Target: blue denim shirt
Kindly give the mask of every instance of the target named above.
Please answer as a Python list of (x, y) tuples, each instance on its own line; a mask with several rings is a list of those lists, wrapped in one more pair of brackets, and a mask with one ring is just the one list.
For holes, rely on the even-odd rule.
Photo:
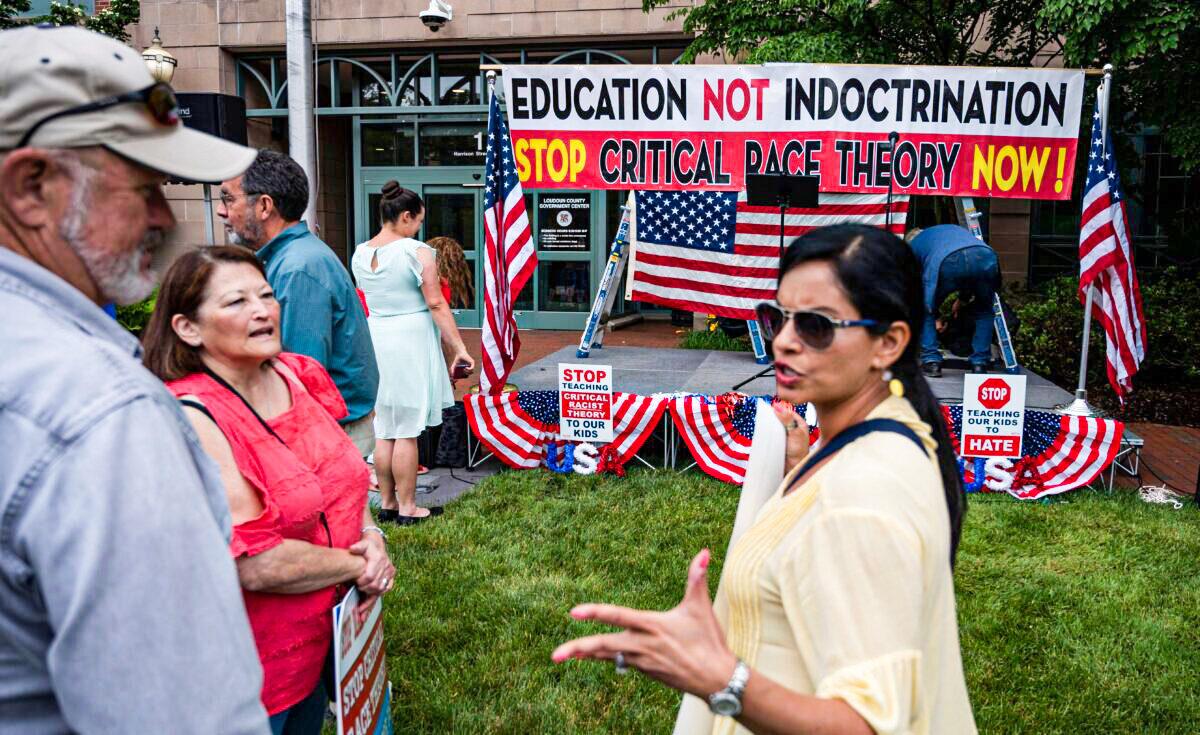
[(139, 344), (102, 310), (57, 275), (0, 246), (0, 355), (0, 631), (0, 731), (18, 733), (266, 733), (268, 720), (260, 701), (262, 674), (228, 543), (231, 519), (217, 468), (205, 455), (176, 401), (141, 364)]
[(970, 231), (961, 226), (948, 224), (934, 226), (923, 230), (909, 244), (921, 263), (923, 285), (927, 311), (932, 312), (938, 305), (934, 303), (936, 297), (937, 285), (942, 262), (951, 254), (968, 248), (979, 247), (990, 248), (986, 243), (972, 235)]
[(309, 231), (306, 222), (302, 221), (284, 230), (256, 253), (264, 264), (268, 280), (282, 308), (282, 341), (284, 350), (309, 356), (322, 364), (330, 374), (347, 405), (348, 414), (343, 424), (365, 417), (374, 407), (378, 393), (379, 374), (366, 317), (348, 272), (326, 244)]

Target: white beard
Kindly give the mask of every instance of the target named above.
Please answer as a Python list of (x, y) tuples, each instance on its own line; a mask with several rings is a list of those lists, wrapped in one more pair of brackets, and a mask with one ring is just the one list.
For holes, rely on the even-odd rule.
[(106, 253), (86, 240), (84, 233), (90, 206), (93, 173), (84, 166), (79, 166), (76, 174), (71, 206), (58, 223), (59, 236), (76, 252), (99, 289), (102, 297), (121, 305), (136, 303), (145, 299), (152, 293), (158, 282), (158, 275), (153, 269), (143, 272), (142, 267), (144, 256), (159, 250), (165, 242), (164, 232), (157, 229), (148, 230), (137, 247), (131, 253), (120, 255)]

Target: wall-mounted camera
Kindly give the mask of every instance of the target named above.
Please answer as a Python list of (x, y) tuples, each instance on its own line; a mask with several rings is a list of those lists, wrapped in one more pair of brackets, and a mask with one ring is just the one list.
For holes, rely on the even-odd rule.
[(432, 31), (436, 32), (453, 19), (452, 6), (443, 0), (430, 0), (429, 8), (419, 13), (419, 17), (423, 24)]

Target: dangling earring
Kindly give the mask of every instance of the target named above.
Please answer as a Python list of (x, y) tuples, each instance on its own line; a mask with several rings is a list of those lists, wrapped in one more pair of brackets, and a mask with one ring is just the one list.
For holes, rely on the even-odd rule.
[(895, 378), (890, 370), (885, 370), (882, 375), (882, 380), (888, 384), (889, 393), (898, 398), (903, 398), (905, 393), (904, 386), (901, 380)]

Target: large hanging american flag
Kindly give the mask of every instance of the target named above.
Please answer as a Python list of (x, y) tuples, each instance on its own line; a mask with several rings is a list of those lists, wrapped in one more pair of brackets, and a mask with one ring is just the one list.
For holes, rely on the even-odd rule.
[(485, 246), (484, 261), (484, 321), (481, 331), (482, 348), (481, 393), (497, 393), (502, 390), (520, 347), (513, 307), (516, 298), (537, 267), (537, 258), (524, 197), (513, 160), (510, 137), (497, 97), (494, 93), (490, 104), (485, 162), (484, 213)]
[[(467, 395), (464, 400), (468, 421), (476, 437), (487, 449), (508, 466), (520, 469), (538, 467), (545, 455), (545, 442), (556, 439), (559, 429), (559, 393), (555, 390), (514, 391), (496, 395)], [(651, 435), (667, 406), (667, 396), (643, 396), (627, 393), (613, 392), (614, 441), (610, 444), (616, 448), (618, 462), (624, 464), (634, 457)]]
[[(1024, 480), (1019, 475), (1009, 492), (1018, 498), (1033, 499), (1063, 492), (1089, 484), (1112, 462), (1120, 448), (1124, 425), (1120, 422), (1107, 419), (1066, 416), (1050, 412), (1026, 409), (1023, 434), (1022, 453), (1036, 473), (1026, 474)], [(962, 405), (942, 406), (956, 454), (961, 451)], [(1033, 474), (1037, 482), (1030, 481), (1029, 474)]]
[[(774, 299), (779, 267), (779, 208), (751, 206), (745, 202), (745, 193), (689, 191), (643, 191), (637, 193), (631, 252), (631, 299), (650, 302), (678, 309), (740, 319), (754, 319), (754, 307), (761, 301)], [(784, 227), (784, 243), (819, 227), (843, 222), (886, 226), (886, 194), (821, 194), (817, 209), (787, 209)], [(893, 197), (890, 232), (903, 235), (909, 202), (907, 196)]]
[(1145, 328), (1140, 290), (1135, 269), (1123, 191), (1112, 150), (1111, 134), (1104, 132), (1099, 93), (1094, 119), (1082, 210), (1080, 241), (1080, 300), (1086, 303), (1087, 287), (1094, 287), (1092, 314), (1103, 326), (1107, 337), (1106, 359), (1109, 382), (1121, 400), (1132, 390), (1132, 379), (1145, 355)]

